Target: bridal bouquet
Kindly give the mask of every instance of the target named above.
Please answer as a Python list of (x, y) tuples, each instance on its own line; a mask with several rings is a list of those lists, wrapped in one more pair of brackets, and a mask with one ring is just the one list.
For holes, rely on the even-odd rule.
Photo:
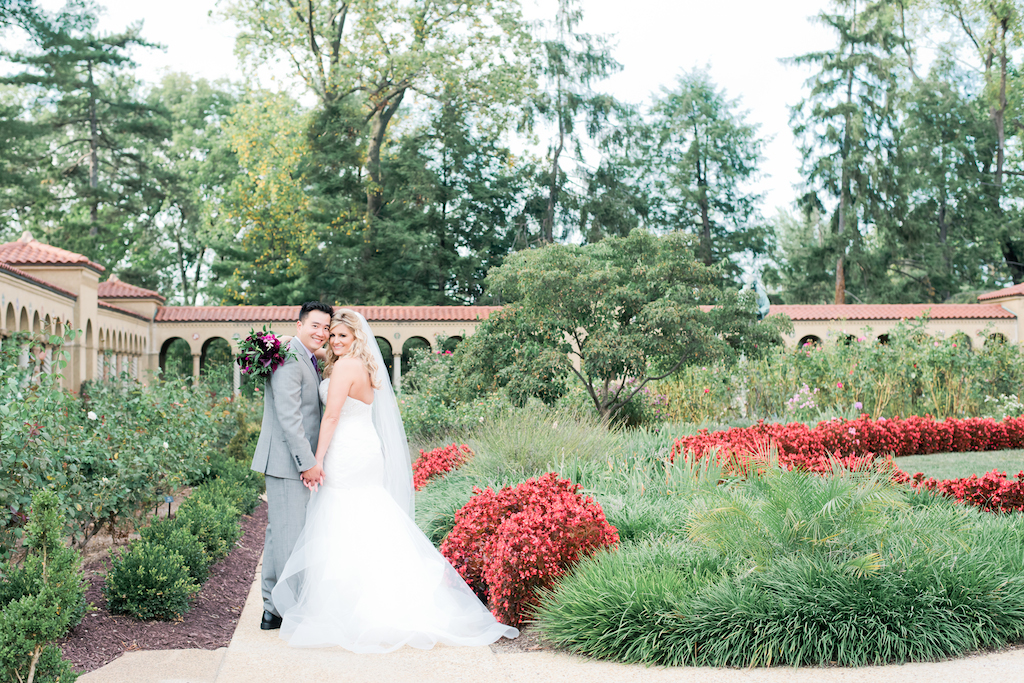
[(282, 346), (281, 340), (264, 325), (262, 331), (250, 330), (249, 336), (239, 342), (239, 355), (237, 362), (241, 369), (241, 374), (251, 379), (256, 386), (264, 384), (274, 371), (279, 367), (289, 358), (295, 357), (294, 351)]

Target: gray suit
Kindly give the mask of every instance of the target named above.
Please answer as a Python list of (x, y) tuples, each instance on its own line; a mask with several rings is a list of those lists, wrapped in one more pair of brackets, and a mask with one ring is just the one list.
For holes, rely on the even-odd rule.
[(298, 358), (288, 360), (274, 372), (264, 388), (264, 412), (260, 435), (251, 466), (253, 470), (265, 473), (268, 504), (268, 516), (261, 578), (264, 609), (280, 616), (271, 599), (271, 593), (304, 525), (306, 505), (309, 499), (309, 491), (301, 481), (300, 473), (314, 466), (322, 412), (319, 394), (319, 379), (306, 350), (296, 337), (288, 345)]

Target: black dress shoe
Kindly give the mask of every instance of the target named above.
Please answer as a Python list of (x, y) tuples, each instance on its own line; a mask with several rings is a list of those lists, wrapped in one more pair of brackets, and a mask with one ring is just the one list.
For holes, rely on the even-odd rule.
[(273, 614), (265, 610), (263, 613), (262, 621), (260, 626), (261, 630), (269, 630), (280, 629), (282, 622), (282, 617)]

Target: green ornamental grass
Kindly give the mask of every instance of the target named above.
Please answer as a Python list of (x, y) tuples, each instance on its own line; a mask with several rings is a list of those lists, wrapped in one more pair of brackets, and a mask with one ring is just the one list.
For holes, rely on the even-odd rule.
[(684, 666), (863, 665), (939, 659), (1024, 639), (1024, 522), (1021, 515), (991, 515), (935, 497), (910, 494), (873, 476), (838, 472), (829, 477), (780, 470), (689, 496), (680, 511), (687, 536), (663, 534), (656, 539), (640, 536), (620, 548), (579, 563), (557, 586), (543, 595), (535, 623), (545, 639), (569, 651), (615, 661)]

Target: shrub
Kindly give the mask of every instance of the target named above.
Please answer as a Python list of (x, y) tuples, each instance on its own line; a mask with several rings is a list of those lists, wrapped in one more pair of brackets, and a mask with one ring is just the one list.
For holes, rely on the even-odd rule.
[(21, 567), (6, 563), (0, 567), (0, 673), (4, 680), (33, 680), (41, 682), (74, 681), (77, 676), (53, 642), (64, 637), (71, 628), (81, 621), (86, 606), (84, 600), (85, 582), (78, 553), (63, 544), (65, 522), (58, 497), (52, 492), (43, 490), (34, 494), (25, 536), (26, 556)]
[(579, 486), (551, 472), (537, 479), (531, 479), (515, 487), (507, 487), (499, 491), (474, 489), (474, 496), (456, 515), (456, 524), (442, 545), (442, 552), (478, 595), (486, 595), (497, 618), (510, 625), (520, 625), (535, 604), (537, 589), (549, 586), (574, 562), (600, 548), (618, 543), (618, 533), (606, 521), (602, 510), (593, 500), (579, 495)]
[(418, 491), (422, 489), (431, 478), (444, 474), (461, 466), (473, 456), (473, 451), (466, 445), (451, 444), (451, 445), (434, 449), (428, 453), (420, 449), (420, 455), (412, 465), (414, 489)]
[[(62, 389), (55, 375), (42, 375), (35, 384), (22, 376), (11, 351), (16, 347), (5, 342), (0, 350), (0, 373), (7, 381), (0, 383), (0, 470), (7, 474), (0, 478), (0, 558), (6, 557), (18, 542), (32, 494), (39, 489), (53, 489), (63, 509), (75, 546), (81, 549), (102, 529), (113, 529), (125, 519), (139, 519), (159, 497), (193, 481), (204, 468), (217, 420), (225, 416), (202, 393), (174, 382), (162, 382), (144, 387), (124, 376), (120, 382), (85, 382), (79, 395)], [(58, 337), (50, 341), (57, 346), (64, 340)]]
[(135, 541), (119, 555), (111, 550), (112, 563), (104, 584), (103, 591), (109, 611), (113, 614), (123, 614), (142, 620), (156, 619), (169, 621), (177, 619), (190, 609), (190, 601), (199, 590), (199, 584), (191, 577), (182, 557), (178, 552), (159, 544), (145, 541)]
[(189, 497), (190, 500), (206, 502), (214, 506), (225, 504), (233, 507), (242, 514), (250, 515), (259, 503), (261, 491), (246, 481), (232, 481), (224, 477), (220, 477), (206, 482), (194, 488)]
[(855, 420), (829, 420), (811, 428), (802, 423), (772, 424), (759, 423), (749, 428), (736, 428), (710, 433), (706, 429), (696, 435), (680, 437), (674, 442), (671, 458), (690, 452), (699, 459), (715, 449), (754, 451), (769, 440), (777, 446), (781, 464), (811, 471), (826, 472), (835, 458), (872, 458), (879, 453), (897, 456), (943, 452), (989, 451), (1024, 446), (1024, 418), (1008, 418), (999, 423), (989, 418), (948, 419), (942, 422), (915, 416), (905, 419), (873, 420), (863, 415)]
[(1016, 474), (1016, 481), (1008, 480), (1006, 473), (993, 470), (980, 478), (975, 475), (965, 478), (950, 479), (939, 481), (933, 478), (925, 479), (923, 474), (919, 473), (913, 478), (915, 487), (923, 490), (938, 492), (959, 501), (993, 512), (1024, 512), (1024, 470)]
[(241, 527), (238, 521), (239, 513), (236, 508), (226, 503), (214, 504), (204, 501), (186, 499), (178, 509), (175, 522), (187, 530), (201, 541), (212, 564), (228, 554), (242, 534)]
[(230, 482), (240, 484), (253, 489), (260, 495), (265, 489), (265, 479), (261, 474), (252, 470), (249, 462), (236, 461), (218, 453), (214, 453), (210, 456), (207, 475), (200, 483), (220, 479)]
[(202, 585), (206, 580), (209, 573), (210, 561), (203, 543), (186, 528), (173, 520), (165, 519), (156, 521), (141, 531), (141, 537), (143, 541), (164, 547), (179, 554), (183, 564), (191, 577), (197, 585)]

